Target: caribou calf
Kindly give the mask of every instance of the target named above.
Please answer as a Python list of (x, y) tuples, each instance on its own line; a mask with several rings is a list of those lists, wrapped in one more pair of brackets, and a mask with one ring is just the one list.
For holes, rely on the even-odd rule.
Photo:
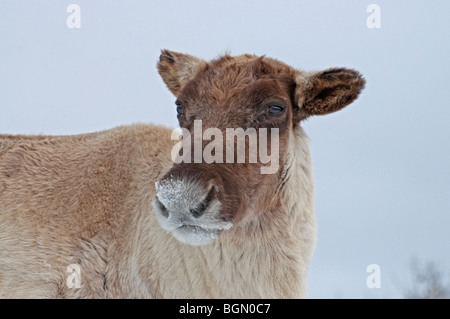
[[(22, 136), (0, 135), (0, 298), (296, 298), (305, 296), (307, 270), (315, 248), (316, 228), (313, 206), (313, 174), (307, 137), (301, 126), (302, 121), (313, 115), (323, 115), (340, 110), (357, 98), (365, 82), (358, 72), (343, 67), (314, 72), (300, 71), (272, 58), (249, 55), (234, 56), (225, 55), (209, 62), (189, 55), (163, 50), (157, 66), (163, 81), (175, 96), (179, 123), (186, 134), (175, 140), (171, 129), (151, 124), (137, 124), (95, 133), (73, 136)], [(269, 164), (248, 150), (257, 143), (256, 151), (261, 151), (264, 140), (260, 134), (264, 128), (267, 154), (276, 155), (275, 171), (263, 171)], [(230, 129), (244, 131), (244, 137), (226, 135)], [(194, 158), (197, 151), (212, 156), (214, 160)], [(181, 152), (175, 146), (193, 142)], [(183, 161), (177, 161), (175, 155), (183, 155)], [(200, 129), (201, 140), (194, 137)]]

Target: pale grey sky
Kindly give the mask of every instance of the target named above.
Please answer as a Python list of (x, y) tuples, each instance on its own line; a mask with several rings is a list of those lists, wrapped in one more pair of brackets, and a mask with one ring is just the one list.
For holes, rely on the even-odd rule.
[[(450, 273), (450, 110), (448, 79), (450, 72), (450, 2), (444, 0), (428, 1), (385, 0), (381, 1), (345, 0), (220, 1), (216, 0), (170, 1), (43, 0), (39, 1), (2, 0), (0, 7), (0, 133), (43, 134), (73, 134), (100, 130), (140, 121), (176, 125), (174, 98), (159, 78), (155, 66), (161, 47), (210, 59), (228, 50), (233, 54), (252, 53), (274, 57), (300, 69), (309, 70), (340, 66), (358, 69), (367, 79), (366, 89), (355, 103), (335, 114), (310, 119), (303, 125), (311, 140), (316, 182), (316, 211), (318, 222), (318, 243), (309, 278), (309, 298), (355, 298), (402, 297), (402, 287), (409, 285), (409, 262), (412, 257), (437, 261)], [(81, 29), (68, 29), (66, 7), (73, 2), (81, 7)], [(381, 29), (368, 29), (366, 8), (373, 2), (381, 7)], [(381, 270), (381, 288), (368, 289), (366, 266), (377, 263)]]

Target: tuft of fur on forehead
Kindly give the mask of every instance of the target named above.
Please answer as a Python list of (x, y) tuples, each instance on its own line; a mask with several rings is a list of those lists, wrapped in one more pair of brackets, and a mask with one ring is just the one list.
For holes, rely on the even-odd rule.
[(191, 82), (186, 85), (186, 92), (191, 93), (185, 95), (195, 96), (197, 101), (203, 98), (219, 103), (225, 101), (236, 99), (247, 89), (258, 81), (265, 81), (270, 85), (277, 85), (280, 89), (289, 91), (294, 97), (295, 80), (295, 75), (297, 71), (283, 63), (269, 57), (246, 54), (234, 57), (226, 54), (208, 63), (201, 69), (197, 73)]
[(227, 79), (230, 79), (231, 84), (234, 82), (239, 82), (240, 79), (246, 79), (279, 78), (290, 82), (294, 81), (295, 70), (287, 65), (277, 60), (263, 56), (259, 56), (247, 54), (233, 57), (227, 54), (211, 61), (205, 71), (211, 78), (217, 75), (217, 81), (224, 78), (220, 76), (226, 76)]

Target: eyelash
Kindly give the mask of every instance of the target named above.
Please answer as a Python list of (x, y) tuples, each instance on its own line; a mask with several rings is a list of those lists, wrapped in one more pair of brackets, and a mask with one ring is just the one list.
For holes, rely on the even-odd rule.
[(271, 105), (267, 107), (267, 113), (273, 115), (278, 115), (282, 113), (285, 109), (284, 107), (277, 105)]
[(177, 100), (175, 103), (176, 105), (177, 116), (180, 116), (184, 114), (184, 111), (183, 106), (181, 102)]

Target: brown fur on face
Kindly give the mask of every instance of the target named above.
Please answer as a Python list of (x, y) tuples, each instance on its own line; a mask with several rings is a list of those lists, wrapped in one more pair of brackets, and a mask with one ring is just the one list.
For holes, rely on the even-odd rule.
[[(254, 76), (271, 74), (280, 78), (286, 76), (286, 80), (295, 86), (295, 95), (292, 102), (297, 109), (293, 120), (297, 122), (313, 115), (322, 115), (338, 111), (354, 101), (365, 87), (365, 80), (359, 72), (351, 69), (343, 68), (331, 68), (323, 71), (313, 72), (304, 72), (293, 68), (277, 60), (248, 54), (234, 57), (226, 55), (209, 63), (196, 57), (167, 50), (163, 50), (157, 65), (158, 71), (167, 86), (175, 96), (179, 95), (186, 84), (204, 71), (211, 68), (210, 76), (216, 80), (215, 87), (217, 89), (215, 95), (219, 95), (226, 91), (236, 91), (241, 92), (237, 82), (242, 79), (241, 85), (245, 85), (246, 81), (244, 79), (250, 70)], [(214, 99), (214, 93), (208, 91), (208, 86), (204, 86), (201, 93), (211, 94)], [(233, 69), (238, 72), (227, 72)]]
[[(358, 72), (343, 68), (336, 68), (314, 73), (302, 72), (274, 59), (247, 54), (235, 57), (229, 55), (207, 62), (191, 56), (164, 50), (158, 64), (158, 69), (167, 86), (177, 97), (177, 103), (183, 106), (183, 114), (179, 116), (180, 127), (189, 129), (193, 133), (193, 120), (202, 120), (203, 129), (213, 127), (221, 129), (225, 137), (225, 128), (268, 128), (279, 128), (279, 151), (280, 157), (278, 173), (271, 175), (260, 175), (261, 163), (195, 164), (195, 169), (188, 169), (194, 164), (175, 164), (165, 177), (192, 178), (206, 184), (212, 183), (220, 189), (219, 196), (223, 205), (223, 218), (237, 222), (243, 218), (250, 219), (281, 204), (275, 195), (280, 191), (279, 187), (288, 162), (286, 156), (293, 132), (299, 121), (313, 115), (327, 114), (341, 109), (356, 99), (365, 82)], [(282, 114), (272, 115), (267, 110), (272, 104), (284, 107)], [(202, 171), (201, 176), (196, 173), (192, 176), (192, 172)], [(182, 78), (176, 81), (178, 74), (183, 74)]]

